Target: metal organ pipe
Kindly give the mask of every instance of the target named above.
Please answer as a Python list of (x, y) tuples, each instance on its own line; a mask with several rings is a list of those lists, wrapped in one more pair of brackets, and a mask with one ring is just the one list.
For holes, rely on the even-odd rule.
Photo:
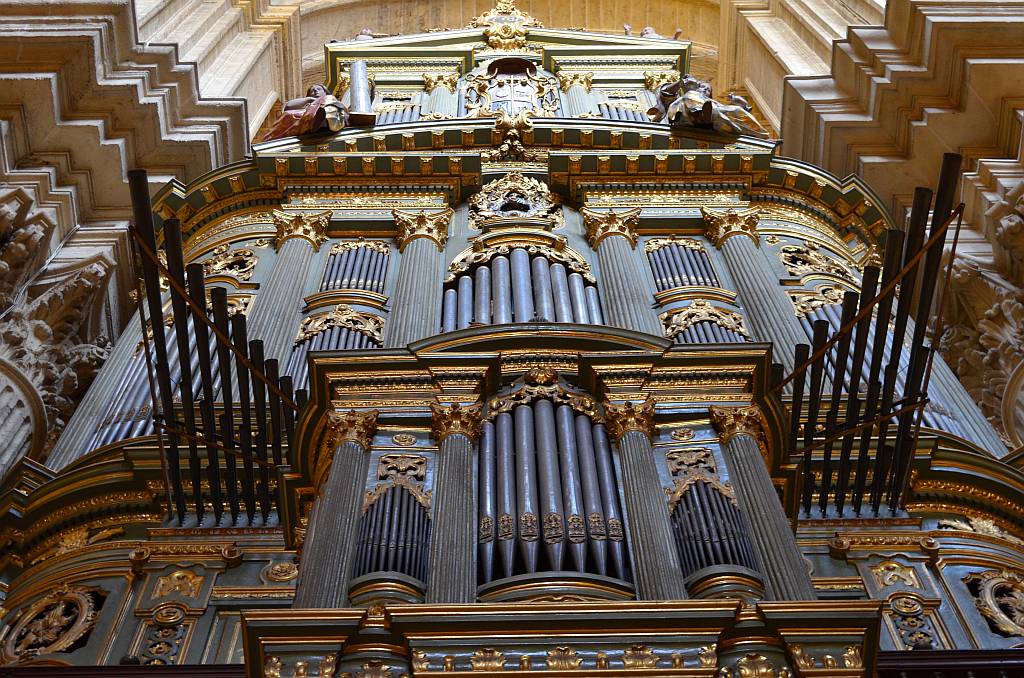
[(670, 241), (666, 244), (659, 243), (651, 243), (653, 248), (647, 251), (648, 260), (659, 291), (685, 286), (700, 286), (719, 287), (720, 283), (705, 249), (698, 241), (683, 243)]

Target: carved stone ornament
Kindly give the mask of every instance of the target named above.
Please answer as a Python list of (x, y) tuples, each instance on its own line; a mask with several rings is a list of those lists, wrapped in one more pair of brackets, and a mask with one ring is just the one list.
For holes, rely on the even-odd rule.
[(422, 76), (425, 90), (428, 94), (433, 92), (439, 86), (443, 87), (451, 93), (455, 93), (457, 87), (460, 74), (456, 72), (450, 72), (448, 73), (423, 73)]
[(448, 228), (453, 212), (450, 208), (437, 212), (408, 212), (394, 209), (392, 213), (396, 223), (396, 238), (400, 251), (404, 251), (409, 242), (417, 238), (424, 238), (432, 240), (436, 245), (439, 251), (443, 251), (448, 238)]
[(707, 237), (715, 247), (720, 249), (727, 238), (739, 235), (746, 236), (759, 246), (759, 238), (757, 230), (760, 211), (756, 208), (738, 209), (715, 209), (702, 207), (701, 211), (707, 226)]
[(733, 437), (740, 434), (745, 434), (760, 439), (762, 435), (762, 417), (760, 409), (755, 405), (743, 407), (728, 407), (710, 406), (709, 411), (712, 424), (718, 432), (722, 443), (726, 443)]
[(1001, 633), (1011, 636), (1024, 636), (1024, 575), (1018, 572), (1003, 570), (988, 570), (978, 573), (973, 573), (964, 578), (965, 583), (972, 587), (977, 608), (993, 625)]
[(567, 92), (574, 86), (579, 86), (589, 93), (591, 91), (593, 82), (593, 72), (559, 72), (557, 75), (560, 87), (563, 92)]
[(648, 395), (647, 399), (640, 403), (625, 402), (621, 404), (604, 403), (603, 407), (609, 433), (616, 439), (621, 439), (628, 431), (637, 431), (649, 437), (653, 437), (655, 429), (654, 425), (655, 403), (652, 397)]
[(200, 594), (205, 577), (188, 570), (178, 570), (158, 578), (153, 594), (154, 598), (162, 598), (174, 594), (178, 594), (186, 598), (197, 598)]
[(812, 241), (805, 241), (803, 246), (795, 245), (784, 245), (779, 248), (779, 258), (791, 276), (802, 278), (809, 275), (832, 275), (853, 282), (854, 278), (848, 269), (836, 260), (820, 251), (820, 246)]
[(551, 191), (547, 184), (531, 177), (526, 176), (517, 170), (513, 170), (502, 177), (484, 185), (480, 191), (469, 198), (470, 218), (470, 225), (476, 229), (488, 221), (503, 219), (544, 219), (553, 221), (553, 228), (561, 225), (560, 197)]
[(622, 236), (629, 242), (631, 247), (635, 248), (637, 241), (636, 229), (642, 209), (638, 207), (619, 212), (612, 210), (601, 212), (584, 207), (580, 210), (584, 218), (587, 241), (594, 250), (606, 238), (612, 236)]
[(378, 253), (388, 255), (391, 250), (391, 246), (389, 242), (378, 240), (367, 240), (360, 238), (353, 240), (346, 240), (333, 244), (329, 255), (335, 255), (362, 248), (365, 248)]
[(341, 327), (361, 333), (379, 344), (382, 340), (382, 333), (385, 321), (380, 317), (373, 314), (357, 311), (345, 304), (339, 304), (330, 311), (309, 316), (303, 319), (294, 343), (300, 344), (333, 327)]
[(225, 243), (211, 251), (211, 256), (202, 262), (206, 276), (225, 275), (230, 276), (239, 281), (248, 281), (252, 276), (258, 262), (258, 258), (252, 249), (244, 248), (231, 251), (229, 244)]
[(12, 663), (26, 660), (36, 656), (64, 651), (90, 631), (94, 627), (96, 615), (92, 591), (85, 588), (65, 585), (52, 593), (36, 601), (16, 617), (6, 635), (0, 653), (4, 662)]
[(836, 286), (822, 286), (811, 292), (803, 291), (789, 291), (794, 306), (796, 315), (800, 317), (806, 317), (815, 310), (826, 306), (842, 304), (845, 290)]
[(687, 329), (701, 322), (710, 322), (724, 329), (749, 338), (749, 333), (744, 324), (743, 317), (738, 313), (731, 310), (713, 306), (709, 301), (701, 299), (695, 299), (687, 306), (677, 311), (666, 312), (660, 316), (665, 330), (666, 337), (673, 339)]
[(918, 589), (922, 589), (921, 583), (914, 568), (890, 559), (871, 565), (870, 569), (877, 585), (881, 588), (902, 585)]
[(705, 252), (704, 244), (694, 238), (678, 237), (674, 235), (667, 238), (652, 238), (646, 241), (644, 247), (644, 252), (649, 253), (658, 250), (667, 246), (674, 245), (699, 252)]
[(45, 253), (45, 244), (54, 227), (43, 209), (37, 209), (31, 197), (21, 187), (9, 191), (0, 190), (0, 312), (6, 311), (14, 301), (22, 285), (34, 272)]
[(459, 434), (475, 441), (481, 433), (480, 418), (482, 406), (478, 404), (467, 406), (456, 403), (446, 406), (439, 403), (431, 403), (432, 419), (432, 437), (440, 444), (448, 435)]
[(501, 651), (493, 648), (482, 648), (474, 653), (470, 658), (470, 661), (473, 671), (503, 671), (506, 662), (506, 659)]
[(521, 51), (526, 47), (527, 29), (531, 27), (543, 27), (542, 23), (516, 7), (514, 0), (498, 0), (494, 8), (488, 12), (477, 17), (466, 26), (466, 28), (484, 28), (484, 37), (490, 49), (510, 52)]
[(591, 284), (595, 282), (590, 266), (581, 256), (566, 246), (564, 239), (559, 239), (554, 246), (532, 243), (516, 243), (504, 242), (488, 246), (478, 240), (473, 243), (472, 249), (461, 254), (451, 263), (445, 283), (453, 282), (458, 275), (476, 266), (490, 262), (496, 256), (509, 256), (513, 249), (523, 249), (531, 256), (543, 256), (552, 264), (559, 263), (566, 267), (567, 271), (578, 273)]
[(274, 241), (275, 248), (279, 249), (286, 240), (294, 238), (304, 239), (311, 244), (314, 250), (318, 252), (323, 243), (327, 240), (326, 232), (332, 215), (331, 210), (318, 213), (286, 212), (278, 210), (273, 210), (273, 219), (276, 230)]
[(533, 368), (527, 374), (522, 385), (508, 394), (496, 396), (488, 401), (487, 418), (490, 419), (501, 413), (510, 412), (517, 406), (531, 403), (539, 398), (547, 398), (557, 405), (566, 404), (578, 413), (583, 414), (595, 420), (598, 419), (596, 401), (589, 395), (569, 390), (557, 381), (557, 373), (551, 368)]

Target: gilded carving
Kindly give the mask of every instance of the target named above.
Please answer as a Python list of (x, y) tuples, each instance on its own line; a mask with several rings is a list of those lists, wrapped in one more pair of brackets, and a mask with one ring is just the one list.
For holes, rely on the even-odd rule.
[(457, 71), (447, 73), (423, 73), (422, 77), (426, 93), (433, 93), (435, 89), (439, 86), (443, 87), (453, 94), (455, 93), (460, 75)]
[(425, 672), (430, 671), (429, 657), (426, 652), (422, 650), (412, 650), (412, 667), (415, 672)]
[(281, 583), (291, 581), (297, 578), (298, 574), (298, 567), (295, 563), (285, 562), (281, 562), (268, 565), (264, 572), (267, 580)]
[(615, 439), (621, 439), (628, 431), (637, 431), (649, 437), (653, 437), (654, 431), (655, 402), (652, 397), (648, 395), (647, 399), (640, 403), (625, 402), (621, 404), (604, 403), (603, 407), (609, 432)]
[(176, 593), (187, 598), (195, 598), (199, 596), (205, 577), (188, 570), (179, 570), (158, 578), (154, 591), (154, 598), (161, 598)]
[(272, 655), (266, 658), (264, 665), (264, 678), (281, 678), (283, 665), (280, 657)]
[(336, 655), (332, 654), (324, 657), (319, 663), (319, 678), (334, 678), (337, 666), (337, 659)]
[(922, 589), (921, 583), (914, 568), (890, 559), (882, 561), (869, 567), (878, 586), (884, 588), (892, 586), (903, 585), (914, 588)]
[(432, 418), (432, 436), (439, 443), (451, 434), (459, 434), (476, 441), (480, 434), (480, 417), (482, 405), (478, 404), (467, 406), (456, 403), (446, 406), (436, 402), (431, 404)]
[(643, 208), (638, 207), (618, 212), (610, 209), (606, 212), (601, 212), (585, 207), (580, 210), (584, 218), (587, 241), (594, 250), (606, 238), (612, 236), (622, 236), (629, 242), (631, 247), (635, 248), (637, 240), (636, 228)]
[(243, 248), (232, 251), (229, 244), (225, 243), (212, 250), (210, 257), (202, 262), (206, 276), (223, 275), (228, 275), (240, 281), (248, 281), (252, 276), (258, 262), (258, 258), (252, 249)]
[(474, 653), (470, 658), (470, 661), (473, 671), (503, 671), (506, 662), (506, 659), (501, 651), (493, 648), (482, 648)]
[(971, 574), (963, 579), (972, 590), (977, 608), (993, 625), (1000, 632), (1009, 636), (1024, 636), (1024, 575), (1018, 572), (1006, 570), (988, 570)]
[(762, 432), (762, 417), (760, 409), (755, 405), (743, 407), (725, 407), (713, 406), (709, 408), (711, 422), (720, 436), (721, 442), (726, 443), (737, 434), (745, 434), (760, 439)]
[(423, 480), (426, 472), (426, 457), (420, 455), (406, 454), (383, 454), (378, 461), (377, 478), (381, 480), (398, 477), (405, 477), (418, 480)]
[(362, 670), (355, 673), (356, 678), (392, 678), (392, 672), (389, 667), (381, 660), (373, 659), (362, 665)]
[(722, 481), (718, 474), (712, 451), (707, 448), (693, 448), (669, 451), (666, 455), (669, 470), (674, 479), (674, 487), (664, 489), (668, 496), (670, 512), (674, 511), (679, 502), (697, 482), (704, 482), (726, 497), (735, 505), (735, 493), (730, 484)]
[(651, 92), (655, 92), (663, 85), (675, 82), (680, 80), (681, 76), (680, 72), (675, 70), (665, 70), (661, 71), (646, 71), (643, 73), (644, 81), (644, 85), (647, 90)]
[(705, 252), (704, 246), (700, 241), (693, 238), (683, 237), (678, 237), (674, 235), (667, 238), (652, 238), (646, 241), (644, 245), (644, 251), (648, 253), (658, 250), (667, 246), (674, 245), (699, 252)]
[(569, 646), (558, 646), (547, 652), (547, 666), (548, 670), (557, 671), (563, 671), (579, 669), (582, 663), (582, 659), (577, 654), (576, 650)]
[(955, 519), (942, 519), (938, 521), (937, 526), (940, 530), (946, 529), (977, 533), (1002, 539), (1017, 544), (1024, 544), (1024, 541), (1003, 529), (991, 519), (981, 516), (965, 516), (965, 520)]
[(631, 645), (628, 649), (623, 652), (622, 658), (625, 669), (646, 669), (657, 668), (659, 660), (657, 654), (652, 651), (650, 647), (643, 645)]
[(401, 487), (408, 491), (413, 498), (425, 509), (429, 512), (432, 502), (432, 491), (423, 489), (422, 485), (411, 478), (407, 476), (395, 475), (385, 482), (377, 484), (374, 488), (365, 493), (361, 511), (365, 512), (392, 487)]
[(789, 647), (790, 654), (797, 668), (804, 669), (815, 669), (817, 664), (815, 658), (808, 653), (800, 644), (791, 644)]
[(468, 201), (470, 212), (470, 226), (477, 228), (489, 221), (502, 219), (517, 218), (544, 219), (549, 221), (556, 227), (561, 225), (561, 204), (559, 196), (551, 191), (547, 184), (534, 178), (523, 175), (519, 170), (513, 170), (503, 176), (484, 185), (479, 192), (470, 197)]
[(699, 663), (701, 667), (715, 667), (717, 664), (717, 645), (713, 643), (713, 644), (699, 648), (697, 654)]
[(286, 240), (293, 238), (304, 239), (312, 245), (314, 251), (318, 251), (327, 238), (326, 232), (332, 215), (331, 210), (318, 213), (286, 212), (278, 210), (273, 210), (273, 219), (276, 230), (274, 241), (275, 248), (279, 249)]
[(503, 51), (521, 51), (526, 47), (527, 29), (531, 27), (543, 27), (539, 21), (517, 8), (513, 0), (498, 0), (494, 8), (488, 12), (477, 17), (465, 27), (470, 28), (483, 28), (485, 40), (491, 49)]
[(567, 93), (574, 85), (582, 88), (588, 93), (591, 91), (593, 83), (593, 72), (559, 72), (557, 76), (561, 90)]
[(785, 245), (779, 248), (779, 258), (791, 276), (802, 278), (807, 275), (818, 274), (827, 274), (836, 276), (852, 282), (854, 279), (849, 270), (837, 261), (821, 252), (818, 244), (812, 241), (805, 241), (804, 246), (790, 245)]
[(695, 432), (692, 428), (686, 427), (679, 427), (671, 431), (670, 437), (673, 441), (684, 442), (691, 440), (695, 437)]
[(589, 264), (575, 252), (566, 247), (563, 238), (555, 242), (561, 245), (561, 249), (543, 244), (527, 243), (512, 243), (504, 242), (494, 245), (485, 245), (479, 240), (473, 242), (473, 249), (457, 257), (451, 264), (445, 282), (452, 282), (456, 276), (474, 266), (486, 263), (496, 256), (507, 256), (515, 249), (523, 249), (531, 256), (543, 256), (551, 263), (561, 263), (568, 271), (579, 273), (587, 281), (593, 283), (594, 279), (591, 273)]
[(380, 240), (367, 240), (360, 238), (353, 240), (346, 240), (333, 244), (329, 255), (336, 255), (345, 252), (363, 248), (386, 255), (390, 253), (391, 249), (390, 243)]
[(701, 211), (707, 226), (707, 237), (716, 248), (720, 249), (727, 238), (739, 235), (745, 236), (751, 239), (755, 245), (759, 245), (759, 238), (757, 228), (760, 212), (758, 208), (736, 209), (717, 209), (702, 207)]
[(406, 433), (397, 434), (392, 437), (392, 442), (396, 445), (402, 447), (408, 447), (414, 445), (416, 441), (416, 437), (414, 435)]
[(42, 654), (49, 654), (66, 650), (91, 630), (95, 623), (94, 593), (86, 588), (65, 585), (48, 595), (41, 598), (20, 613), (14, 620), (3, 641), (1, 657), (6, 662), (17, 662)]
[(492, 418), (498, 414), (511, 411), (518, 405), (530, 403), (539, 398), (547, 398), (557, 405), (566, 404), (579, 413), (597, 420), (596, 402), (588, 395), (568, 390), (557, 381), (557, 374), (552, 368), (533, 368), (527, 372), (522, 386), (508, 394), (494, 397), (488, 403), (487, 418)]
[(453, 214), (451, 208), (446, 208), (442, 211), (429, 213), (425, 211), (415, 212), (409, 212), (393, 209), (392, 214), (395, 220), (397, 231), (396, 238), (400, 251), (404, 251), (409, 242), (418, 238), (425, 238), (433, 241), (437, 247), (439, 252), (443, 250), (448, 238), (448, 225)]
[(369, 313), (357, 311), (345, 304), (338, 304), (329, 312), (314, 314), (303, 319), (294, 343), (299, 344), (309, 340), (321, 333), (333, 327), (340, 327), (361, 333), (378, 343), (382, 342), (382, 333), (385, 321), (379, 316)]
[(58, 534), (55, 539), (48, 540), (44, 544), (44, 550), (40, 555), (32, 560), (30, 564), (36, 564), (49, 558), (73, 552), (113, 537), (123, 535), (125, 530), (121, 527), (101, 528), (97, 529), (88, 525), (73, 527)]
[(851, 646), (844, 648), (843, 659), (844, 667), (849, 668), (863, 668), (863, 659), (860, 646)]
[(749, 653), (737, 661), (735, 666), (737, 678), (776, 678), (776, 673), (773, 664), (763, 655), (755, 653)]
[(374, 410), (362, 411), (350, 410), (346, 412), (338, 412), (332, 411), (327, 413), (326, 430), (320, 446), (316, 464), (316, 470), (315, 477), (318, 484), (324, 473), (332, 462), (335, 451), (342, 443), (347, 442), (355, 443), (364, 449), (368, 449), (376, 431), (378, 411)]
[(809, 292), (800, 290), (789, 292), (798, 317), (806, 317), (815, 310), (825, 306), (842, 304), (845, 290), (835, 286), (823, 286)]
[(670, 311), (660, 315), (664, 328), (666, 337), (673, 339), (687, 329), (701, 322), (710, 322), (726, 330), (749, 338), (749, 333), (744, 324), (743, 317), (738, 313), (731, 310), (713, 306), (709, 301), (702, 299), (695, 299), (687, 306), (677, 311)]

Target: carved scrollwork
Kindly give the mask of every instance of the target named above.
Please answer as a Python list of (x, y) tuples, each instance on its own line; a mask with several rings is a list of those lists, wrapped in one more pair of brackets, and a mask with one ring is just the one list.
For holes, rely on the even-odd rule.
[(431, 510), (432, 500), (432, 491), (423, 489), (422, 485), (411, 478), (407, 476), (395, 475), (385, 482), (378, 484), (365, 493), (362, 509), (363, 514), (392, 487), (400, 487), (406, 489), (415, 500), (427, 511)]
[(2, 659), (6, 662), (18, 662), (38, 655), (60, 652), (66, 650), (90, 631), (95, 623), (95, 593), (90, 589), (65, 585), (52, 593), (36, 601), (16, 617), (2, 645)]
[(378, 343), (382, 342), (382, 335), (384, 320), (377, 315), (357, 311), (344, 304), (339, 304), (330, 311), (309, 316), (303, 319), (294, 343), (300, 344), (333, 327), (340, 327), (356, 331), (361, 333)]
[(701, 252), (705, 251), (704, 245), (699, 241), (693, 238), (679, 237), (673, 235), (668, 238), (653, 238), (646, 241), (644, 245), (644, 252), (649, 253), (658, 250), (667, 246), (674, 245), (696, 251)]
[(433, 241), (437, 246), (439, 251), (443, 251), (448, 237), (448, 225), (453, 214), (451, 208), (446, 208), (442, 211), (430, 213), (424, 211), (416, 212), (408, 212), (397, 210), (391, 211), (396, 222), (397, 232), (396, 238), (400, 251), (404, 251), (409, 242), (417, 238), (425, 238)]
[(1017, 544), (1024, 545), (1024, 541), (1003, 529), (991, 519), (980, 516), (965, 516), (965, 520), (955, 519), (940, 519), (937, 524), (938, 529), (955, 530), (967, 532), (972, 532), (1002, 539)]
[(569, 390), (557, 381), (557, 374), (551, 368), (533, 368), (527, 374), (522, 386), (508, 394), (497, 396), (489, 400), (487, 418), (492, 418), (501, 413), (510, 412), (517, 406), (531, 403), (539, 398), (547, 398), (557, 405), (568, 405), (575, 411), (597, 420), (599, 419), (595, 400), (589, 395)]
[(176, 593), (186, 598), (197, 598), (200, 593), (205, 577), (188, 570), (179, 570), (158, 578), (153, 594), (155, 598), (162, 598)]
[(561, 226), (561, 202), (559, 196), (551, 191), (547, 184), (514, 170), (499, 179), (487, 183), (480, 191), (469, 198), (470, 218), (470, 225), (475, 228), (479, 228), (481, 224), (490, 220), (517, 218), (542, 219), (550, 220), (554, 227)]
[[(481, 65), (465, 76), (463, 87), (468, 117), (476, 118), (499, 117), (502, 113), (513, 120), (524, 114), (540, 117), (552, 117), (557, 113), (559, 101), (557, 95), (559, 84), (558, 79), (552, 75), (541, 73), (536, 66), (518, 59), (497, 59)], [(508, 68), (514, 60), (522, 62), (521, 69)]]
[(367, 240), (360, 238), (353, 240), (347, 240), (335, 243), (330, 250), (330, 255), (336, 255), (344, 252), (351, 251), (361, 248), (365, 248), (381, 254), (389, 254), (391, 250), (391, 246), (389, 242), (378, 240)]
[(883, 588), (900, 585), (921, 589), (921, 583), (914, 568), (889, 559), (869, 567), (878, 586)]
[(779, 248), (779, 257), (789, 274), (799, 278), (814, 274), (824, 274), (836, 276), (845, 280), (853, 282), (854, 278), (847, 268), (834, 259), (821, 252), (818, 244), (812, 241), (805, 241), (803, 246), (795, 245), (784, 245)]
[(718, 432), (723, 443), (727, 442), (736, 435), (745, 434), (760, 439), (763, 435), (761, 411), (756, 405), (742, 407), (726, 407), (710, 406), (709, 411), (712, 424)]
[(319, 251), (320, 248), (327, 239), (326, 233), (332, 213), (330, 210), (318, 213), (286, 212), (278, 210), (273, 210), (273, 219), (276, 230), (274, 241), (275, 248), (279, 249), (286, 240), (293, 238), (303, 239), (310, 243), (315, 251)]
[(722, 210), (702, 207), (701, 211), (707, 226), (707, 236), (714, 246), (720, 249), (727, 238), (739, 235), (748, 237), (757, 245), (759, 245), (759, 238), (757, 229), (760, 213), (758, 208), (750, 208), (738, 210), (732, 208)]
[(670, 451), (666, 454), (669, 470), (674, 480), (674, 487), (664, 489), (668, 496), (669, 512), (673, 511), (682, 499), (698, 481), (709, 485), (736, 505), (735, 493), (730, 484), (722, 481), (718, 474), (712, 451), (708, 448), (690, 448)]
[(483, 28), (485, 40), (491, 49), (505, 51), (522, 51), (526, 46), (527, 29), (531, 27), (543, 27), (542, 23), (516, 7), (513, 0), (498, 0), (494, 8), (488, 12), (473, 19), (465, 28)]
[(677, 311), (671, 311), (664, 313), (660, 317), (664, 326), (666, 338), (673, 339), (691, 326), (701, 322), (710, 322), (724, 329), (749, 338), (749, 333), (745, 326), (743, 318), (740, 314), (734, 311), (714, 306), (709, 301), (702, 299), (696, 299), (687, 306)]
[(971, 574), (964, 578), (974, 595), (977, 608), (992, 624), (1000, 632), (1009, 636), (1024, 636), (1024, 575), (1018, 572), (1006, 570), (989, 570)]
[(202, 262), (206, 276), (227, 275), (243, 282), (250, 280), (258, 262), (258, 257), (252, 249), (244, 248), (231, 251), (229, 244), (225, 243), (211, 251), (212, 256)]
[(480, 241), (474, 242), (474, 248), (459, 255), (449, 266), (449, 273), (445, 279), (446, 283), (452, 282), (460, 274), (478, 265), (487, 263), (496, 256), (507, 256), (515, 249), (523, 249), (531, 256), (544, 256), (550, 264), (559, 263), (571, 272), (580, 273), (583, 278), (591, 283), (595, 282), (589, 264), (577, 253), (565, 246), (565, 239), (558, 239), (563, 248), (533, 243), (514, 243), (504, 242), (492, 245), (477, 245)]
[(797, 317), (805, 317), (815, 310), (823, 307), (842, 303), (845, 290), (836, 286), (822, 286), (811, 292), (801, 291), (790, 292)]
[(605, 239), (611, 236), (622, 236), (635, 248), (637, 240), (636, 228), (642, 209), (638, 207), (618, 212), (611, 210), (603, 212), (584, 207), (580, 210), (584, 218), (587, 241), (594, 250)]
[(381, 480), (400, 476), (422, 481), (425, 477), (427, 458), (421, 455), (405, 454), (383, 454), (378, 461), (377, 478)]

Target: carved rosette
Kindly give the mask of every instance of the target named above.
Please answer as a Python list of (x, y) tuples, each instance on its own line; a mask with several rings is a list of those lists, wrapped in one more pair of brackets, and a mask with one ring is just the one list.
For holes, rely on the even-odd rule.
[(568, 92), (572, 86), (577, 86), (582, 87), (587, 93), (591, 92), (593, 81), (593, 72), (561, 72), (557, 74), (561, 91)]
[(760, 409), (755, 405), (741, 407), (725, 407), (711, 406), (709, 410), (711, 422), (718, 433), (722, 443), (728, 442), (734, 436), (740, 434), (746, 434), (760, 439), (762, 432), (762, 417)]
[(310, 243), (317, 252), (327, 239), (326, 233), (332, 213), (328, 211), (317, 213), (294, 213), (275, 210), (273, 216), (276, 233), (274, 240), (275, 249), (279, 249), (286, 240), (293, 238), (303, 239)]
[(757, 230), (759, 219), (759, 210), (755, 208), (741, 209), (715, 209), (702, 207), (701, 211), (707, 226), (707, 237), (716, 248), (720, 249), (725, 240), (736, 235), (742, 235), (750, 238), (759, 247), (759, 236)]
[(449, 207), (439, 212), (408, 212), (394, 209), (392, 213), (396, 223), (397, 231), (396, 238), (400, 251), (404, 251), (409, 242), (417, 238), (426, 238), (432, 240), (437, 246), (439, 251), (443, 251), (448, 237), (448, 225), (453, 213)]
[(621, 404), (613, 404), (606, 401), (603, 405), (608, 430), (615, 439), (621, 439), (628, 431), (638, 431), (649, 437), (653, 437), (655, 429), (654, 425), (655, 401), (649, 395), (646, 400), (641, 403), (626, 402)]
[(456, 72), (448, 73), (423, 73), (422, 76), (425, 90), (428, 94), (433, 93), (435, 89), (439, 86), (446, 88), (450, 93), (455, 93), (460, 75)]
[(457, 434), (463, 435), (471, 440), (475, 440), (479, 437), (481, 430), (481, 404), (466, 406), (457, 403), (453, 403), (447, 406), (437, 403), (432, 403), (432, 436), (439, 443), (450, 435)]
[(621, 236), (627, 240), (632, 248), (636, 248), (637, 236), (635, 229), (638, 223), (641, 211), (639, 207), (619, 212), (612, 210), (605, 212), (600, 212), (585, 207), (580, 211), (584, 218), (587, 239), (591, 247), (596, 249), (599, 243), (609, 236)]

